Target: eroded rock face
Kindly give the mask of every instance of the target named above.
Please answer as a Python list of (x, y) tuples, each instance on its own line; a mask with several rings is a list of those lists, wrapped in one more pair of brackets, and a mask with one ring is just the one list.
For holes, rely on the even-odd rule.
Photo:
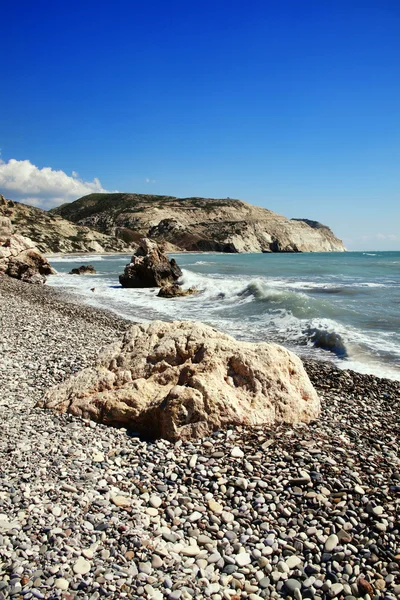
[(181, 270), (174, 259), (169, 260), (167, 256), (156, 243), (144, 237), (140, 242), (139, 246), (132, 258), (130, 264), (126, 265), (124, 272), (119, 278), (120, 284), (124, 287), (130, 288), (147, 287), (162, 287), (174, 283), (182, 274)]
[(6, 217), (0, 217), (0, 274), (4, 274), (30, 283), (37, 283), (42, 284), (46, 282), (46, 276), (52, 274), (56, 273), (47, 260), (37, 250), (34, 243), (29, 239), (17, 234), (14, 234), (10, 219)]
[(95, 368), (87, 369), (48, 392), (40, 405), (49, 408), (116, 426), (124, 426), (149, 438), (165, 438), (171, 440), (196, 438), (207, 435), (218, 429), (233, 425), (271, 425), (276, 422), (307, 422), (319, 416), (320, 402), (299, 358), (281, 346), (263, 343), (256, 344), (240, 342), (203, 324), (190, 322), (167, 323), (155, 321), (149, 324), (131, 326), (122, 340), (110, 346), (102, 353)]
[(183, 249), (194, 252), (212, 252), (235, 253), (237, 252), (235, 245), (229, 242), (220, 242), (212, 238), (205, 232), (201, 231), (199, 227), (189, 227), (184, 225), (172, 217), (171, 219), (164, 219), (157, 224), (151, 227), (147, 233), (148, 237), (156, 240), (159, 244), (166, 243), (172, 244), (175, 250)]

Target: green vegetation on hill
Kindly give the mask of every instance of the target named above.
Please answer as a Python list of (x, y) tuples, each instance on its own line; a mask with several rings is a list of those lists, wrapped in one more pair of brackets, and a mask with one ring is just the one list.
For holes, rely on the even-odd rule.
[(41, 252), (100, 252), (105, 251), (110, 252), (131, 251), (131, 241), (102, 234), (87, 227), (81, 226), (63, 218), (54, 211), (50, 213), (42, 209), (6, 199), (0, 195), (0, 215), (6, 216), (10, 219), (16, 233), (27, 237), (33, 241)]
[(229, 199), (215, 199), (195, 197), (181, 198), (159, 195), (116, 193), (105, 194), (99, 193), (95, 193), (83, 197), (71, 203), (62, 205), (48, 212), (60, 215), (64, 218), (74, 222), (80, 221), (102, 213), (106, 213), (111, 214), (115, 217), (125, 212), (143, 212), (146, 208), (157, 209), (167, 209), (176, 206), (182, 209), (201, 209), (207, 212), (214, 210), (220, 207), (233, 206), (241, 201)]

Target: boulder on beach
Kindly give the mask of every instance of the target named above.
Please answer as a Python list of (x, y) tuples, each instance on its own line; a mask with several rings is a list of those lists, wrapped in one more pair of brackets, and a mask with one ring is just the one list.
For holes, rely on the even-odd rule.
[(95, 268), (91, 265), (81, 265), (81, 266), (77, 268), (73, 268), (69, 273), (70, 274), (83, 275), (92, 274), (96, 274), (96, 272)]
[(123, 287), (130, 288), (157, 287), (162, 287), (173, 283), (181, 277), (182, 272), (174, 259), (169, 260), (167, 256), (156, 243), (146, 238), (143, 238), (131, 260), (131, 263), (126, 266), (123, 274), (119, 276), (120, 283)]
[(10, 219), (6, 217), (0, 217), (0, 273), (30, 283), (44, 284), (48, 275), (57, 273), (47, 260), (36, 248), (34, 243), (30, 239), (14, 233)]
[(278, 422), (292, 423), (307, 422), (318, 417), (320, 412), (320, 402), (299, 358), (288, 350), (276, 344), (239, 342), (229, 336), (201, 323), (155, 321), (148, 324), (135, 325), (129, 328), (124, 337), (104, 350), (94, 368), (88, 368), (48, 392), (38, 405), (111, 425), (125, 427), (149, 439), (164, 438), (169, 440), (188, 439), (206, 436), (219, 429), (237, 425), (272, 425)]

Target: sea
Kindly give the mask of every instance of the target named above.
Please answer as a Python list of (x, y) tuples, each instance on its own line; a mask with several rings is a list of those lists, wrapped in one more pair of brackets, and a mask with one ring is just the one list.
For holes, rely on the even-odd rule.
[[(49, 257), (49, 261), (59, 273), (48, 278), (48, 284), (62, 289), (78, 296), (89, 305), (108, 309), (134, 322), (184, 320), (202, 321), (241, 340), (271, 342), (282, 344), (302, 357), (330, 361), (343, 368), (400, 381), (400, 252), (372, 252), (239, 254), (189, 253), (171, 254), (183, 271), (181, 282), (184, 288), (195, 287), (199, 291), (196, 295), (170, 299), (158, 298), (156, 289), (124, 289), (119, 284), (118, 276), (130, 260), (130, 255), (70, 255)], [(96, 275), (85, 276), (69, 275), (70, 269), (82, 265), (92, 264), (97, 271)]]

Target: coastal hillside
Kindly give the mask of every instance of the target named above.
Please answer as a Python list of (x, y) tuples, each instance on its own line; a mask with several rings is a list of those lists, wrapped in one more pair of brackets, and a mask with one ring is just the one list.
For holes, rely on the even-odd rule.
[(122, 193), (100, 194), (87, 195), (69, 204), (65, 204), (50, 211), (50, 215), (61, 217), (79, 225), (91, 228), (104, 234), (115, 235), (127, 241), (135, 241), (141, 236), (145, 235), (165, 244), (169, 250), (236, 252), (329, 252), (346, 251), (342, 241), (338, 239), (328, 227), (308, 219), (289, 219), (264, 208), (253, 206), (242, 201), (233, 199), (187, 198)]
[(17, 233), (31, 239), (42, 253), (100, 252), (129, 252), (131, 248), (122, 239), (118, 239), (85, 226), (75, 224), (70, 221), (64, 219), (59, 215), (50, 213), (41, 209), (6, 199), (0, 195), (0, 216), (9, 217)]

